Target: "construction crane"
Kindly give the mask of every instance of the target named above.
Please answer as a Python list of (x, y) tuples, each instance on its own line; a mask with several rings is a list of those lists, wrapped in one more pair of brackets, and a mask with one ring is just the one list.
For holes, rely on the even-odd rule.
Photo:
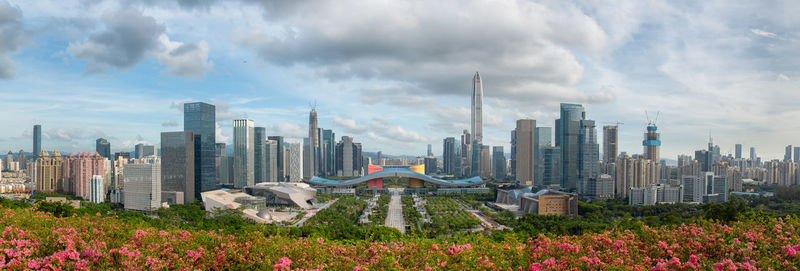
[(622, 125), (626, 124), (618, 121), (615, 122), (603, 122), (603, 124), (614, 124), (616, 126)]
[(647, 111), (645, 111), (646, 117), (648, 122), (648, 126), (651, 125), (655, 126), (659, 117), (660, 113), (660, 111), (657, 111), (657, 114), (655, 118), (651, 120)]

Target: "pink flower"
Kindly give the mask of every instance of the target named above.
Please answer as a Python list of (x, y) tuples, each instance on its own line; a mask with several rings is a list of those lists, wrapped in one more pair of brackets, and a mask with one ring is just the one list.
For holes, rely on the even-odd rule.
[(291, 259), (290, 259), (286, 257), (282, 257), (277, 264), (274, 265), (274, 270), (290, 270)]
[(542, 265), (538, 263), (534, 263), (529, 266), (528, 271), (537, 271), (542, 270)]
[(622, 246), (623, 244), (623, 242), (621, 241), (615, 241), (613, 245), (618, 248)]
[[(792, 245), (787, 245), (783, 247), (787, 254), (791, 257), (795, 257), (797, 254), (797, 250), (799, 250), (795, 247), (790, 246)], [(799, 247), (800, 247), (800, 246), (796, 246)]]

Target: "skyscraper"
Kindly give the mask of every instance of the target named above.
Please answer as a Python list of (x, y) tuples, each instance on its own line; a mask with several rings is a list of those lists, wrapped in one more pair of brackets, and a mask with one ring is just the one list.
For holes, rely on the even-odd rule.
[(267, 178), (267, 173), (266, 154), (267, 150), (266, 141), (266, 129), (263, 127), (254, 127), (254, 135), (253, 139), (254, 143), (254, 182), (257, 183), (265, 182)]
[(794, 147), (793, 152), (794, 150), (793, 157), (793, 161), (796, 162), (800, 162), (800, 147)]
[(41, 125), (37, 124), (33, 126), (33, 150), (34, 160), (38, 159), (38, 156), (41, 151)]
[(543, 165), (542, 182), (538, 185), (543, 185), (547, 186), (552, 185), (560, 185), (561, 165), (560, 167), (561, 160), (560, 147), (542, 147), (542, 153), (543, 157), (542, 159), (544, 166)]
[(216, 121), (215, 120), (215, 106), (210, 104), (200, 102), (184, 103), (184, 131), (191, 132), (195, 135), (196, 152), (195, 159), (195, 198), (201, 199), (200, 193), (213, 190), (218, 189), (219, 185), (217, 181), (216, 176), (215, 134)]
[(543, 176), (543, 172), (542, 170), (544, 165), (542, 159), (543, 158), (542, 151), (543, 147), (552, 146), (552, 127), (535, 127), (535, 141), (534, 147), (535, 157), (534, 162), (535, 168), (534, 184), (541, 184)]
[(735, 158), (737, 159), (742, 158), (742, 144), (735, 144)]
[(112, 159), (111, 154), (111, 148), (110, 144), (106, 139), (102, 138), (98, 138), (96, 141), (96, 152), (100, 154), (103, 157), (110, 160)]
[(453, 137), (448, 137), (443, 140), (443, 168), (444, 174), (449, 175), (455, 175), (455, 168), (456, 162), (455, 164), (456, 154), (455, 156), (456, 151), (455, 138)]
[(431, 144), (427, 144), (427, 154), (425, 154), (429, 157), (433, 157), (434, 156), (432, 150), (432, 146)]
[(557, 124), (557, 143), (559, 144), (561, 156), (561, 187), (565, 189), (572, 190), (577, 188), (577, 184), (579, 168), (578, 162), (579, 156), (579, 147), (578, 136), (580, 128), (580, 121), (585, 119), (585, 112), (583, 106), (579, 104), (570, 104), (562, 103), (560, 106), (560, 118)]
[[(195, 137), (192, 132), (179, 131), (175, 132), (161, 132), (161, 157), (162, 161), (161, 180), (161, 190), (169, 192), (182, 194), (183, 202), (173, 202), (176, 204), (189, 204), (195, 201)], [(225, 143), (221, 143), (223, 148)]]
[(251, 120), (243, 119), (233, 120), (234, 152), (234, 178), (233, 183), (235, 188), (242, 188), (254, 185), (254, 141), (254, 122)]
[(146, 145), (141, 143), (136, 145), (135, 146), (135, 158), (137, 159), (141, 159), (150, 156), (156, 155), (155, 145)]
[(479, 176), (484, 179), (489, 179), (492, 175), (492, 162), (490, 146), (486, 145), (480, 145), (480, 163), (479, 165), (480, 169)]
[(756, 154), (755, 147), (751, 147), (750, 150), (750, 159), (754, 161), (756, 160)]
[(468, 130), (463, 130), (461, 137), (461, 172), (459, 172), (459, 176), (464, 176), (471, 175), (472, 169), (471, 171), (472, 151), (472, 138)]
[(277, 162), (278, 150), (279, 147), (277, 141), (271, 140), (267, 140), (265, 144), (266, 149), (265, 156), (266, 173), (265, 180), (268, 182), (277, 182), (278, 180)]
[[(216, 170), (217, 182), (221, 185), (232, 185), (233, 175), (233, 157), (227, 155), (226, 143), (215, 143), (215, 154)], [(195, 157), (195, 163), (197, 164), (198, 157)], [(197, 152), (196, 148), (194, 152)], [(197, 171), (195, 167), (195, 172)], [(162, 154), (163, 156), (163, 149)]]
[(618, 155), (618, 125), (612, 126), (603, 126), (603, 161), (607, 164), (611, 163), (615, 163)]
[(595, 179), (599, 177), (599, 146), (596, 139), (596, 128), (594, 120), (584, 120), (586, 119), (580, 121), (580, 127), (578, 139), (579, 147), (578, 163), (579, 175), (578, 179), (580, 184), (577, 188), (579, 195), (583, 195), (588, 192), (588, 185), (591, 179)]
[(105, 198), (105, 191), (104, 180), (101, 175), (93, 175), (89, 182), (89, 192), (88, 201), (98, 204), (103, 203)]
[(785, 152), (784, 159), (782, 160), (787, 161), (791, 161), (792, 159), (792, 145), (789, 145), (785, 147)]
[(63, 191), (63, 171), (64, 165), (62, 157), (58, 151), (54, 151), (51, 155), (45, 150), (43, 150), (39, 153), (36, 165), (36, 191), (48, 193), (53, 193)]
[(478, 72), (476, 72), (473, 78), (473, 87), (471, 103), (471, 132), (473, 141), (480, 143), (482, 143), (483, 134), (482, 131), (482, 123), (483, 125), (482, 116), (483, 94), (483, 87), (481, 78)]
[(318, 165), (316, 165), (317, 155), (318, 150), (319, 146), (319, 135), (317, 119), (317, 113), (313, 107), (309, 114), (309, 136), (308, 136), (310, 143), (309, 147), (310, 151), (310, 156), (307, 160), (310, 165), (304, 165), (311, 169), (311, 173), (308, 177), (319, 174)]
[(303, 148), (302, 152), (303, 160), (303, 174), (304, 178), (309, 178), (315, 175), (313, 165), (314, 154), (313, 145), (310, 138), (303, 138)]
[(536, 121), (532, 119), (521, 119), (516, 121), (516, 146), (515, 150), (516, 166), (516, 183), (519, 185), (534, 185), (535, 171), (535, 135)]
[(492, 149), (492, 177), (497, 180), (502, 180), (506, 178), (506, 173), (507, 169), (506, 164), (506, 160), (502, 146), (494, 146)]
[(517, 146), (516, 137), (516, 130), (512, 130), (510, 134), (510, 162), (509, 160), (510, 168), (510, 177), (514, 178), (516, 180), (515, 175), (516, 177), (516, 144)]
[(353, 143), (353, 138), (348, 136), (343, 136), (338, 144), (336, 148), (337, 176), (344, 176), (348, 177), (357, 176), (361, 167), (362, 159), (360, 156), (360, 151), (356, 143)]
[(105, 171), (104, 159), (97, 153), (92, 154), (88, 153), (80, 153), (76, 155), (70, 154), (64, 159), (63, 169), (64, 183), (63, 192), (83, 198), (89, 198), (90, 190), (90, 180), (93, 175), (104, 175)]
[(336, 171), (335, 167), (336, 163), (335, 148), (336, 150), (335, 134), (332, 130), (320, 128), (320, 145), (319, 149), (320, 157), (319, 161), (323, 161), (320, 165), (321, 170), (320, 171), (321, 176), (336, 176)]
[(660, 145), (661, 147), (660, 133), (657, 132), (657, 127), (655, 123), (652, 122), (647, 125), (646, 132), (644, 135), (643, 146), (645, 159), (648, 159), (654, 162), (660, 161)]
[(303, 177), (303, 156), (302, 152), (303, 148), (303, 142), (293, 142), (289, 144), (288, 153), (288, 178), (289, 182), (302, 182)]
[(277, 144), (276, 169), (277, 167), (277, 182), (284, 182), (287, 171), (286, 168), (287, 164), (284, 158), (285, 157), (285, 153), (284, 138), (281, 136), (269, 136), (268, 139), (276, 142)]

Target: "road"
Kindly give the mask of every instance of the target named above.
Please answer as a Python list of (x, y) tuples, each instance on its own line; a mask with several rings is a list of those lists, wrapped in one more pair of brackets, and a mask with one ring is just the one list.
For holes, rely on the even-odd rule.
[(300, 220), (292, 225), (291, 226), (299, 227), (303, 225), (305, 221), (314, 216), (318, 212), (331, 206), (336, 200), (335, 198), (334, 200), (332, 200), (328, 203), (324, 204), (317, 209), (313, 209), (308, 211), (304, 217)]
[(397, 190), (392, 193), (392, 194), (388, 209), (387, 218), (386, 216), (385, 226), (395, 228), (399, 230), (400, 232), (405, 234), (405, 223), (402, 211), (402, 206), (401, 197)]

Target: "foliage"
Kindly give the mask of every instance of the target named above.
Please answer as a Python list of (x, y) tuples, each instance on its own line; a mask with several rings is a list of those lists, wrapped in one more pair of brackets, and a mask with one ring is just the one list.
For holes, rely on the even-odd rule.
[(372, 214), (370, 214), (369, 218), (370, 222), (374, 225), (383, 225), (385, 222), (388, 215), (388, 205), (392, 196), (385, 194), (382, 195), (380, 195), (377, 201), (377, 206), (373, 210)]
[(470, 213), (462, 209), (463, 207), (453, 199), (445, 197), (428, 197), (426, 200), (426, 210), (430, 216), (430, 222), (424, 225), (424, 229), (430, 231), (432, 236), (455, 233), (464, 230), (470, 230), (481, 224), (480, 221)]
[[(335, 241), (319, 236), (319, 230), (342, 230), (323, 225), (295, 228), (260, 225), (254, 229), (236, 233), (225, 230), (161, 229), (141, 223), (130, 223), (122, 217), (89, 215), (60, 217), (30, 208), (10, 208), (3, 206), (0, 211), (0, 270), (46, 269), (75, 270), (79, 269), (100, 270), (116, 269), (137, 270), (149, 269), (252, 270), (326, 269), (331, 270), (427, 270), (671, 270), (790, 270), (800, 266), (800, 221), (796, 216), (776, 218), (764, 215), (740, 216), (742, 220), (731, 222), (727, 225), (712, 220), (698, 219), (696, 223), (650, 227), (640, 221), (626, 219), (636, 226), (572, 235), (553, 236), (545, 235), (525, 236), (511, 232), (496, 240), (480, 234), (443, 239), (422, 239), (400, 235), (395, 230), (376, 226), (369, 230), (359, 227), (362, 239)], [(539, 219), (565, 220), (569, 218), (544, 217)], [(128, 212), (124, 217), (133, 218), (138, 213)], [(310, 233), (307, 237), (296, 237), (303, 231)]]
[(367, 202), (355, 196), (342, 196), (328, 208), (320, 211), (316, 215), (309, 219), (306, 223), (310, 225), (320, 225), (343, 226), (351, 226), (359, 224), (359, 218), (367, 204)]

